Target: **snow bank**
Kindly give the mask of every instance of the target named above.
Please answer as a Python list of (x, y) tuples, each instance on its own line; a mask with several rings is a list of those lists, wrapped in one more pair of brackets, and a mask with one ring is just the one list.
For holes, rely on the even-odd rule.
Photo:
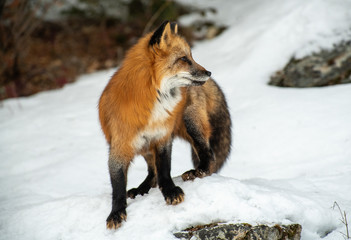
[[(148, 195), (128, 201), (128, 219), (118, 231), (106, 231), (105, 220), (110, 211), (111, 191), (107, 168), (107, 147), (99, 126), (97, 112), (98, 99), (113, 70), (82, 76), (79, 81), (60, 90), (41, 93), (31, 97), (3, 101), (0, 113), (0, 239), (174, 239), (172, 232), (194, 225), (219, 221), (246, 222), (253, 224), (298, 223), (303, 227), (302, 238), (306, 240), (322, 239), (343, 239), (339, 231), (345, 232), (338, 211), (331, 209), (335, 200), (350, 216), (351, 212), (351, 147), (351, 85), (311, 89), (285, 89), (267, 86), (270, 74), (282, 67), (292, 56), (301, 56), (322, 47), (331, 47), (333, 43), (350, 37), (351, 1), (340, 0), (308, 1), (297, 0), (285, 1), (226, 1), (192, 0), (194, 4), (218, 7), (218, 14), (210, 17), (229, 26), (228, 30), (214, 40), (198, 43), (193, 50), (193, 57), (211, 72), (226, 94), (234, 124), (234, 142), (232, 154), (220, 174), (190, 182), (182, 182), (178, 176), (191, 167), (189, 146), (180, 141), (176, 141), (173, 152), (172, 171), (176, 184), (182, 187), (186, 195), (183, 203), (176, 206), (167, 206), (160, 191), (153, 188)], [(128, 188), (135, 187), (146, 177), (146, 164), (138, 157), (131, 166), (128, 178)], [(181, 21), (187, 22), (200, 16), (191, 16)]]

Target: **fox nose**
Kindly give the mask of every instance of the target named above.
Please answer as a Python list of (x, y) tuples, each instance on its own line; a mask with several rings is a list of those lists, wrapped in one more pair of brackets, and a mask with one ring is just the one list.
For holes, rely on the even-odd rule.
[(209, 78), (211, 76), (211, 72), (209, 71), (205, 71), (205, 73)]

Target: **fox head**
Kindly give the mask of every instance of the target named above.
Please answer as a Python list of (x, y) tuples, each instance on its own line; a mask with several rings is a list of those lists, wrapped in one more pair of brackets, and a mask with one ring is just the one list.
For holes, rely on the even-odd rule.
[(151, 36), (149, 42), (149, 49), (152, 53), (154, 58), (154, 66), (156, 79), (159, 79), (161, 85), (167, 85), (167, 88), (201, 85), (205, 83), (211, 76), (211, 72), (208, 71), (203, 67), (194, 61), (190, 47), (186, 41), (178, 33), (178, 26), (176, 23), (165, 21)]

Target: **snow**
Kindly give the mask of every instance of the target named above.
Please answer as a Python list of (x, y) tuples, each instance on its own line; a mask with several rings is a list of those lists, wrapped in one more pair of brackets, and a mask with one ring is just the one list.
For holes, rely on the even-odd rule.
[[(207, 17), (230, 27), (222, 34), (213, 40), (197, 43), (193, 51), (194, 59), (211, 72), (226, 94), (234, 125), (233, 132), (234, 142), (232, 152), (227, 163), (219, 174), (189, 182), (183, 182), (179, 176), (191, 167), (190, 150), (187, 144), (178, 140), (174, 143), (172, 162), (172, 175), (175, 181), (185, 192), (185, 201), (177, 206), (167, 206), (158, 188), (151, 190), (149, 194), (128, 200), (128, 220), (116, 231), (105, 230), (105, 221), (111, 206), (111, 193), (107, 165), (107, 147), (98, 122), (97, 105), (99, 97), (114, 69), (83, 76), (75, 83), (58, 90), (41, 93), (31, 97), (2, 101), (0, 111), (0, 239), (175, 239), (171, 233), (194, 225), (215, 222), (246, 222), (252, 224), (282, 224), (299, 223), (303, 226), (302, 240), (324, 239), (328, 240), (341, 239), (346, 227), (341, 223), (339, 212), (332, 207), (335, 200), (349, 216), (351, 212), (351, 85), (341, 85), (329, 87), (308, 89), (291, 89), (268, 86), (269, 76), (284, 65), (293, 56), (300, 57), (317, 50), (321, 47), (328, 48), (340, 40), (350, 39), (351, 1), (345, 0), (234, 1), (192, 0), (193, 4), (203, 6), (215, 6), (219, 12)], [(146, 165), (143, 159), (136, 158), (130, 168), (128, 179), (128, 188), (137, 187), (146, 176)], [(202, 17), (195, 14), (181, 19), (183, 24)]]

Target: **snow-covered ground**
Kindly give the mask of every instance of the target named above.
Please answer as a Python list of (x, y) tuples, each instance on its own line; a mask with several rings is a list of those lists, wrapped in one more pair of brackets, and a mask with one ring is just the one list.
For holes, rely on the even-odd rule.
[[(252, 224), (299, 223), (303, 226), (302, 239), (307, 240), (324, 239), (328, 240), (343, 239), (341, 232), (346, 233), (339, 212), (332, 207), (335, 200), (351, 217), (351, 85), (309, 89), (290, 89), (267, 86), (271, 74), (285, 65), (292, 56), (302, 56), (322, 47), (329, 48), (334, 43), (351, 37), (351, 0), (269, 0), (228, 1), (192, 0), (201, 6), (216, 6), (218, 14), (209, 17), (230, 27), (223, 34), (213, 40), (196, 44), (193, 53), (195, 60), (207, 68), (222, 87), (227, 97), (234, 125), (233, 131), (234, 143), (231, 156), (221, 172), (210, 177), (184, 183), (178, 176), (191, 168), (189, 145), (177, 140), (173, 149), (172, 171), (175, 181), (186, 192), (185, 201), (177, 206), (167, 206), (158, 188), (151, 190), (148, 195), (128, 200), (128, 220), (116, 231), (106, 231), (105, 222), (111, 206), (111, 193), (107, 165), (107, 147), (98, 122), (97, 107), (98, 99), (113, 70), (82, 76), (79, 81), (60, 90), (41, 93), (31, 97), (7, 100), (0, 104), (0, 239), (170, 239), (174, 239), (172, 232), (194, 225), (220, 221), (247, 222)], [(131, 166), (128, 178), (128, 188), (135, 187), (146, 177), (146, 165), (143, 159), (137, 158)], [(182, 18), (181, 22), (185, 23), (200, 17), (194, 15)]]

